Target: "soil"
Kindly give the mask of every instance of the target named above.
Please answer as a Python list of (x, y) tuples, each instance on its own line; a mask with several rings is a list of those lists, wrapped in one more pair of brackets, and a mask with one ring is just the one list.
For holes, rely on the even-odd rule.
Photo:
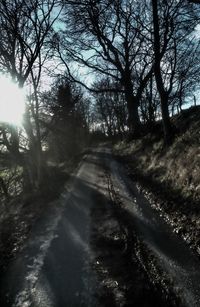
[(172, 118), (173, 125), (176, 127), (177, 133), (173, 143), (168, 147), (163, 146), (160, 123), (157, 123), (157, 131), (150, 133), (141, 139), (135, 140), (131, 142), (120, 142), (114, 146), (114, 154), (116, 159), (126, 167), (128, 176), (134, 182), (149, 201), (151, 205), (165, 220), (172, 227), (173, 231), (180, 235), (194, 252), (200, 259), (200, 209), (199, 205), (200, 197), (200, 145), (199, 131), (200, 117), (200, 106), (196, 106), (183, 111), (181, 114), (177, 115)]
[[(105, 171), (105, 183), (109, 187), (110, 197), (109, 205), (94, 206), (91, 213), (92, 221), (91, 225), (92, 229), (91, 244), (95, 255), (92, 265), (94, 270), (97, 274), (99, 285), (96, 294), (99, 305), (104, 307), (125, 306), (142, 306), (140, 307), (161, 306), (165, 307), (180, 306), (179, 301), (175, 296), (171, 290), (169, 282), (155, 264), (154, 258), (138, 239), (135, 233), (134, 228), (123, 210), (120, 200), (112, 191), (112, 184), (110, 181), (109, 174)], [(10, 209), (6, 217), (2, 222), (0, 228), (0, 245), (2, 253), (0, 265), (0, 269), (6, 270), (8, 264), (23, 248), (25, 243), (29, 237), (33, 226), (40, 217), (48, 210), (48, 206), (53, 204), (50, 201), (51, 197), (45, 198), (41, 196), (34, 198), (28, 198), (22, 202), (20, 198), (11, 204)], [(170, 214), (177, 219), (178, 226), (182, 222), (184, 227), (184, 220), (178, 221), (179, 216), (172, 214), (168, 208), (174, 208), (173, 202), (160, 192), (157, 194), (152, 192), (153, 186), (134, 170), (132, 162), (127, 159), (120, 157), (121, 161), (126, 165), (129, 176), (141, 186), (141, 190), (150, 198), (153, 206), (162, 213), (169, 210)], [(161, 199), (159, 195), (163, 195), (162, 208), (166, 208), (165, 211), (159, 210)], [(57, 181), (57, 185), (65, 180)], [(53, 180), (50, 185), (54, 187)], [(147, 273), (151, 270), (151, 274)], [(166, 219), (166, 212), (164, 216)]]
[(154, 209), (159, 212), (160, 216), (172, 227), (173, 231), (180, 235), (186, 242), (195, 254), (197, 254), (200, 260), (200, 218), (200, 212), (199, 203), (190, 197), (184, 197), (181, 193), (181, 191), (174, 191), (170, 189), (163, 184), (162, 183), (158, 183), (149, 176), (140, 171), (135, 166), (137, 162), (127, 156), (116, 156), (114, 157), (126, 167), (128, 176), (134, 183), (136, 182), (139, 189), (145, 196), (148, 200), (152, 207)]
[[(133, 226), (128, 219), (116, 195), (113, 195), (110, 189), (110, 195), (111, 199), (108, 206), (94, 207), (92, 214), (92, 233), (91, 242), (95, 256), (93, 266), (98, 275), (99, 286), (97, 295), (99, 306), (139, 306), (144, 307), (157, 306), (180, 306), (179, 301), (172, 292), (167, 281), (155, 264), (153, 257), (142, 243), (137, 238)], [(149, 270), (154, 270), (154, 274), (148, 274)], [(106, 175), (109, 187), (109, 177), (107, 173)]]

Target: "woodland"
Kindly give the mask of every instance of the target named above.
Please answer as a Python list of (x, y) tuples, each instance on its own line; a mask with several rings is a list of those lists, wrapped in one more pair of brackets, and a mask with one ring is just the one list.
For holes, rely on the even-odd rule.
[[(20, 125), (2, 120), (0, 126), (0, 167), (1, 203), (5, 205), (16, 196), (41, 192), (47, 193), (48, 189), (52, 189), (52, 185), (46, 183), (53, 181), (56, 170), (63, 163), (70, 165), (93, 140), (108, 140), (123, 139), (128, 141), (144, 137), (147, 133), (159, 130), (166, 148), (172, 144), (180, 128), (173, 124), (172, 117), (181, 113), (184, 108), (199, 105), (198, 93), (200, 78), (200, 8), (199, 1), (173, 0), (113, 0), (60, 1), (54, 0), (16, 0), (12, 1), (2, 0), (0, 4), (0, 23), (1, 33), (0, 56), (0, 70), (2, 75), (8, 77), (20, 88), (26, 89), (26, 99), (23, 119)], [(17, 104), (13, 95), (13, 109), (18, 109)]]
[(200, 280), (199, 268), (200, 246), (200, 129), (200, 0), (0, 0), (0, 188), (0, 306), (133, 306), (199, 306)]

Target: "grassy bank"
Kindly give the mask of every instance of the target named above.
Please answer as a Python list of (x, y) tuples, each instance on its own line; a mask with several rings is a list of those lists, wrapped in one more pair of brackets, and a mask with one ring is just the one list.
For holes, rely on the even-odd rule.
[(160, 132), (161, 128), (159, 125), (154, 133), (150, 133), (141, 139), (135, 140), (131, 142), (119, 142), (114, 147), (114, 153), (126, 166), (131, 178), (137, 181), (149, 199), (152, 205), (173, 227), (176, 232), (180, 233), (190, 246), (200, 253), (200, 242), (199, 238), (200, 230), (200, 128), (200, 107), (194, 107), (182, 112), (182, 114), (176, 116), (172, 119), (175, 127), (178, 132), (172, 145), (165, 148)]

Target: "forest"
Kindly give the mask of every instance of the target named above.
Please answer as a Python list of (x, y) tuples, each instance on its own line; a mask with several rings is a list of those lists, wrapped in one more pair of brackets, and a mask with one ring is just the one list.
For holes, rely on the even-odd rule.
[[(28, 237), (35, 222), (48, 207), (40, 202), (48, 203), (59, 197), (65, 185), (83, 157), (97, 146), (108, 146), (119, 163), (127, 167), (131, 176), (147, 189), (143, 192), (153, 197), (149, 189), (163, 192), (162, 198), (163, 208), (159, 205), (155, 205), (157, 211), (163, 211), (174, 228), (187, 242), (193, 250), (200, 251), (197, 226), (199, 218), (199, 172), (200, 74), (200, 1), (195, 0), (14, 0), (0, 0), (0, 25), (1, 33), (0, 56), (0, 226), (0, 244), (3, 255), (0, 261), (0, 266), (7, 268), (7, 264), (22, 247), (23, 233)], [(25, 229), (22, 223), (24, 212), (29, 211), (30, 204), (34, 205), (33, 216), (27, 218)], [(18, 231), (16, 237), (12, 239), (10, 233)], [(169, 193), (173, 199), (165, 203)], [(17, 216), (11, 228), (12, 218)]]

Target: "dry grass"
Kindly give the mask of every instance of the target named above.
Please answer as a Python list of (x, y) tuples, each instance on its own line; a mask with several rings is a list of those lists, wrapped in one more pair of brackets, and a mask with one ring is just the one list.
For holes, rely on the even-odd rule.
[(146, 176), (151, 177), (154, 181), (162, 183), (166, 187), (175, 190), (181, 191), (183, 197), (191, 197), (196, 201), (200, 200), (200, 119), (200, 107), (185, 110), (182, 115), (176, 116), (173, 120), (175, 126), (179, 129), (179, 133), (176, 137), (174, 143), (168, 148), (164, 147), (163, 141), (150, 134), (142, 139), (133, 141), (129, 143), (122, 142), (115, 145), (115, 150), (118, 155), (125, 156), (134, 162), (134, 166), (136, 170)]

